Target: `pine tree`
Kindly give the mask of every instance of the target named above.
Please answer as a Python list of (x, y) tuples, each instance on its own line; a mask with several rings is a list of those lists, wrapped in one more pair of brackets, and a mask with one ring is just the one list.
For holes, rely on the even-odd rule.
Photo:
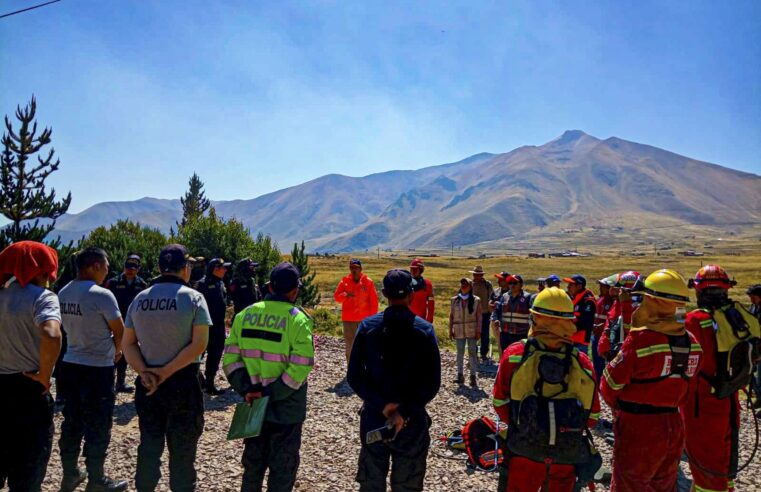
[(210, 200), (206, 198), (205, 194), (203, 190), (204, 184), (195, 172), (189, 180), (189, 188), (184, 197), (180, 198), (183, 209), (183, 215), (182, 222), (177, 226), (184, 226), (188, 223), (202, 216), (210, 206)]
[[(36, 98), (32, 96), (31, 102), (23, 108), (18, 105), (15, 116), (20, 123), (19, 131), (15, 131), (10, 119), (6, 114), (5, 121), (6, 132), (2, 136), (3, 151), (0, 163), (0, 213), (12, 222), (0, 232), (0, 247), (4, 247), (13, 242), (24, 240), (43, 241), (48, 234), (54, 230), (56, 220), (68, 210), (71, 200), (71, 192), (63, 200), (57, 201), (54, 187), (47, 191), (45, 187), (45, 180), (60, 167), (60, 160), (54, 157), (54, 148), (50, 148), (46, 156), (36, 155), (37, 163), (31, 163), (27, 161), (51, 141), (52, 128), (44, 128), (39, 134), (36, 120)], [(60, 241), (56, 240), (50, 244), (57, 249), (62, 248)], [(40, 219), (47, 219), (44, 223), (40, 224)]]
[(321, 299), (319, 292), (318, 286), (314, 281), (316, 276), (316, 272), (312, 272), (308, 264), (308, 256), (305, 252), (305, 244), (303, 240), (300, 246), (296, 242), (291, 253), (291, 262), (299, 269), (301, 276), (302, 287), (300, 288), (298, 297), (296, 303), (302, 306), (311, 308), (316, 306), (320, 303)]

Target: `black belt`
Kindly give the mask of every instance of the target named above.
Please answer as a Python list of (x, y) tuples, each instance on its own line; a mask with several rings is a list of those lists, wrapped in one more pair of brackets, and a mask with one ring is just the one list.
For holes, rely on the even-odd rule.
[(625, 412), (636, 414), (669, 414), (678, 413), (678, 408), (674, 407), (660, 407), (651, 405), (618, 400), (617, 404), (617, 408)]

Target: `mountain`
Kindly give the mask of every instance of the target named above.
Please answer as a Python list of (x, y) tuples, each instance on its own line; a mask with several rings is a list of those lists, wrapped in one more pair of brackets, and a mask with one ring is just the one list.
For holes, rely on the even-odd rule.
[[(616, 138), (599, 139), (574, 129), (541, 146), (524, 146), (504, 154), (479, 154), (459, 162), (409, 171), (392, 171), (358, 178), (329, 174), (306, 183), (252, 199), (214, 202), (220, 216), (238, 218), (254, 232), (266, 232), (285, 245), (305, 238), (310, 249), (322, 251), (346, 251), (378, 247), (401, 248), (435, 248), (486, 244), (495, 245), (530, 238), (558, 238), (567, 230), (591, 227), (590, 231), (615, 228), (632, 231), (631, 238), (645, 239), (657, 229), (670, 230), (685, 226), (721, 227), (759, 224), (761, 220), (761, 177), (692, 159), (657, 148)], [(98, 204), (78, 214), (61, 217), (55, 231), (65, 237), (71, 230), (77, 234), (125, 216), (167, 231), (180, 215), (179, 201), (146, 198), (132, 202)]]

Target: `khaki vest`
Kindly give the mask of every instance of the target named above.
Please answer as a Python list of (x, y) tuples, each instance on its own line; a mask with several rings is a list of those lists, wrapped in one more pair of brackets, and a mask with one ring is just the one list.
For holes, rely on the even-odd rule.
[(481, 301), (478, 296), (474, 296), (473, 313), (468, 312), (467, 302), (463, 303), (459, 296), (456, 296), (451, 299), (452, 325), (455, 339), (470, 338), (475, 338), (476, 334), (480, 333), (482, 319), (477, 318), (478, 307)]

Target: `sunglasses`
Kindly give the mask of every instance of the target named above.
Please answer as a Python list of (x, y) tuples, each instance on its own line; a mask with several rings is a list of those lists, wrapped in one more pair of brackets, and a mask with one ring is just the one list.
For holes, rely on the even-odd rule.
[(126, 267), (124, 268), (129, 269), (135, 269), (135, 270), (139, 269), (139, 266), (134, 264), (128, 264), (124, 266)]

